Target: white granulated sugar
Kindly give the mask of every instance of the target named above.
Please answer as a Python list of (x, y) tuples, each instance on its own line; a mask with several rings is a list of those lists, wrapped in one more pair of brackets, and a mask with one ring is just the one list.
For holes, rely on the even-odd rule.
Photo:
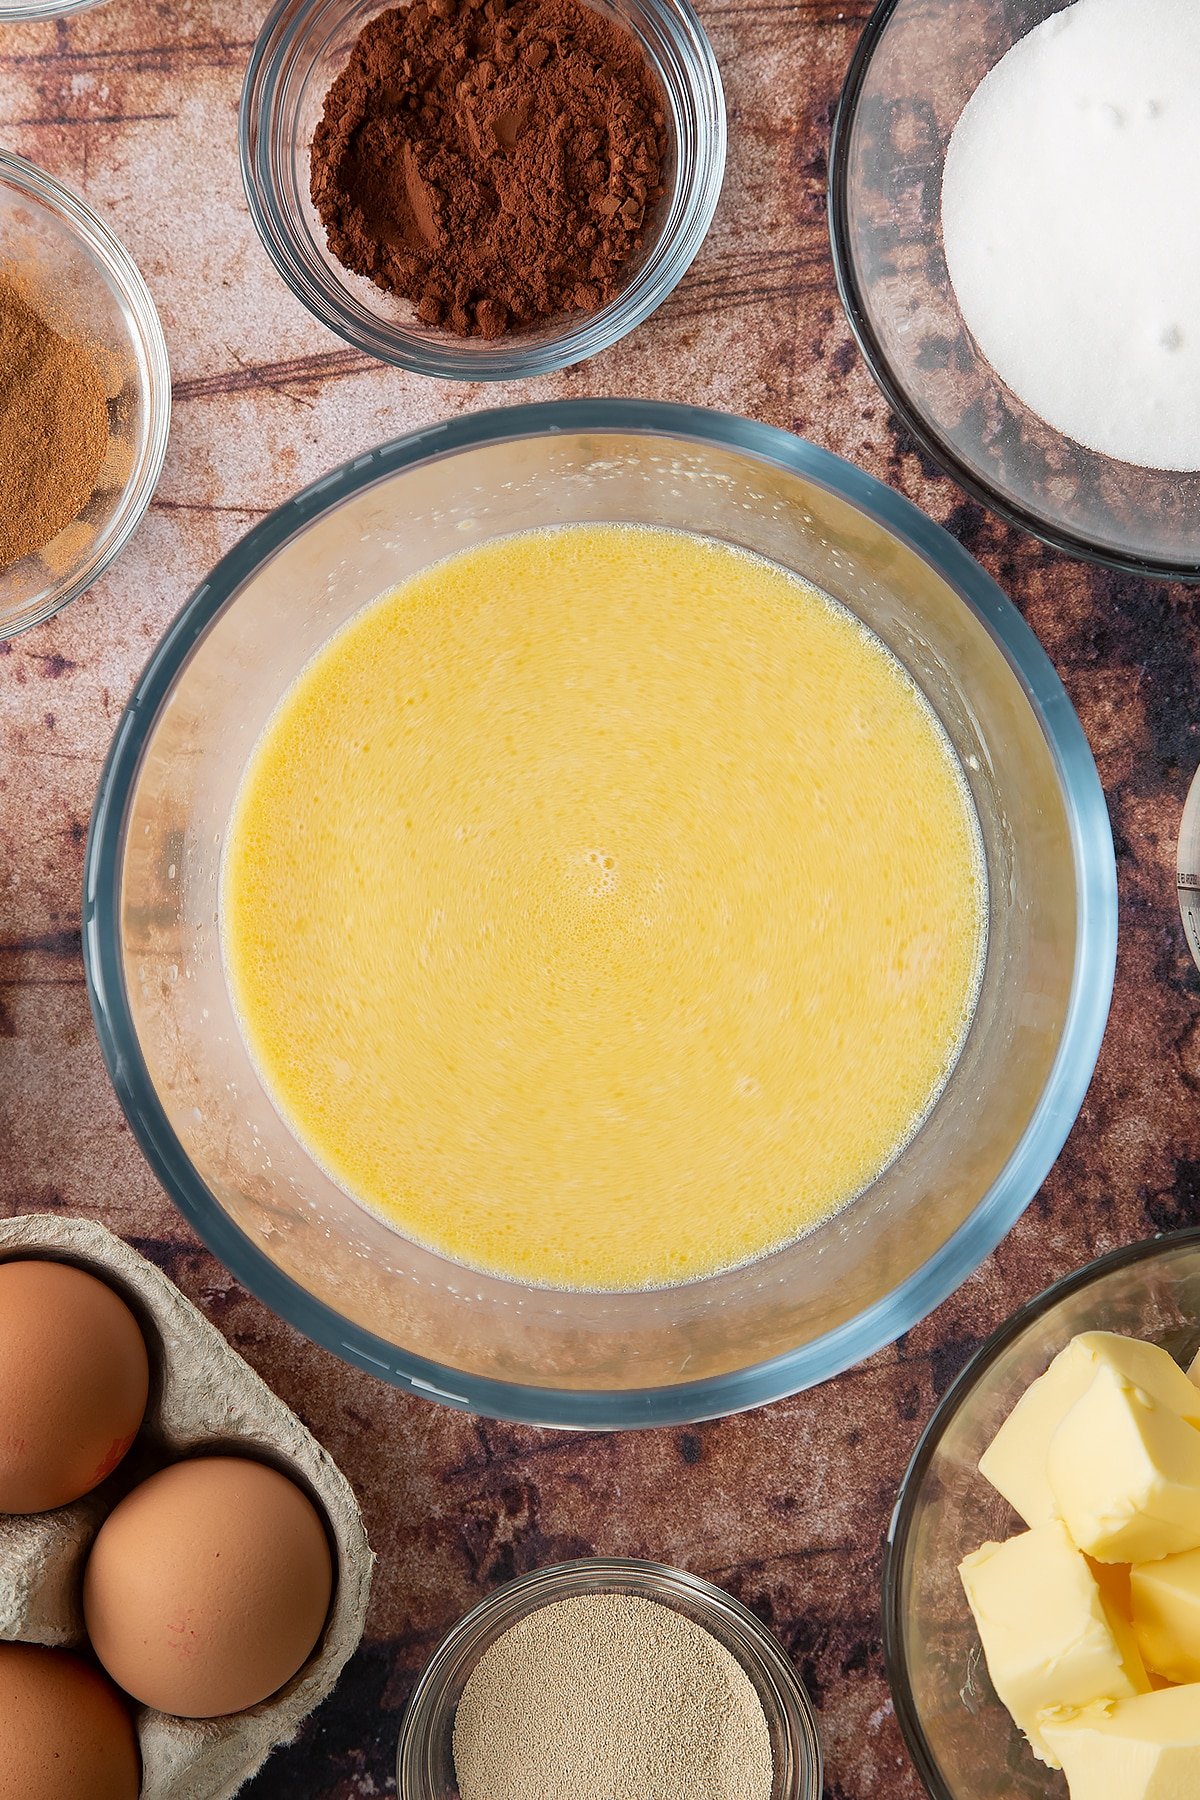
[(1078, 0), (1019, 41), (981, 82), (965, 108), (949, 144), (943, 184), (942, 217), (947, 266), (963, 316), (982, 353), (1017, 397), (1055, 429), (1086, 447), (1127, 463), (1165, 470), (1200, 470), (1200, 0)]

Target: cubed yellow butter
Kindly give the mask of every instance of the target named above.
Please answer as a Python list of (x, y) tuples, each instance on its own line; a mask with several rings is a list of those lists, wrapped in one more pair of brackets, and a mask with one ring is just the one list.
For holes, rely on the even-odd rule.
[[(1124, 1664), (1135, 1669), (1144, 1662), (1133, 1624), (1130, 1567), (1125, 1564), (1103, 1564), (1087, 1558), (1088, 1566), (1097, 1583), (1106, 1617)], [(1153, 1677), (1147, 1665), (1145, 1673), (1153, 1687)]]
[(1200, 1683), (1200, 1549), (1133, 1567), (1130, 1586), (1133, 1624), (1139, 1648), (1147, 1668), (1175, 1683)]
[(1058, 1516), (1046, 1468), (1050, 1442), (1065, 1417), (1086, 1392), (1100, 1367), (1105, 1366), (1200, 1428), (1200, 1392), (1166, 1351), (1159, 1346), (1111, 1333), (1091, 1332), (1077, 1335), (1021, 1397), (979, 1462), (980, 1471), (1031, 1527)]
[(1200, 1351), (1199, 1349), (1190, 1364), (1187, 1373), (1189, 1379), (1200, 1388)]
[(1107, 1605), (1132, 1624), (1131, 1566), (1126, 1564), (1100, 1563), (1089, 1557), (1087, 1560)]
[(998, 1544), (988, 1543), (961, 1563), (959, 1573), (979, 1631), (993, 1687), (1038, 1756), (1055, 1768), (1059, 1763), (1039, 1729), (1039, 1715), (1047, 1708), (1084, 1706), (1094, 1701), (1145, 1692), (1150, 1685), (1130, 1632), (1124, 1652), (1118, 1643), (1094, 1574), (1058, 1520)]
[(1192, 1684), (1116, 1700), (1072, 1713), (1045, 1714), (1041, 1724), (1048, 1744), (1067, 1777), (1071, 1800), (1196, 1800), (1200, 1792), (1200, 1685)]
[(1200, 1431), (1172, 1408), (1157, 1403), (1143, 1387), (1134, 1387), (1111, 1366), (1101, 1365), (1083, 1396), (1072, 1407), (1051, 1439), (1047, 1467), (1056, 1508), (1077, 1547), (1101, 1562), (1144, 1562), (1200, 1546)]

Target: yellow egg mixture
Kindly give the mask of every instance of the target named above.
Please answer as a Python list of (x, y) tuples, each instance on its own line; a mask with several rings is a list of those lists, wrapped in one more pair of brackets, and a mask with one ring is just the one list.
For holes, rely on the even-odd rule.
[(959, 1051), (976, 994), (986, 907), (977, 827), (965, 783), (934, 715), (898, 662), (848, 612), (776, 566), (701, 536), (600, 524), (513, 536), (444, 560), (363, 611), (322, 649), (280, 704), (251, 760), (233, 820), (224, 874), (223, 921), (231, 988), (250, 1050), (280, 1111), (313, 1155), (347, 1191), (416, 1240), (478, 1269), (560, 1287), (636, 1288), (682, 1281), (754, 1258), (809, 1229), (870, 1183), (928, 1111)]

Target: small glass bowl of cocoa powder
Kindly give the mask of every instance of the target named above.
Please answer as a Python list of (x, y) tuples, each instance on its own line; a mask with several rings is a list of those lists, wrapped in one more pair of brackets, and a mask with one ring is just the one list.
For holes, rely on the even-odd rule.
[(0, 149), (0, 327), (6, 363), (0, 410), (0, 639), (47, 619), (83, 592), (113, 562), (145, 514), (162, 468), (170, 422), (170, 371), (161, 324), (143, 277), (112, 231), (70, 190), (26, 160)]
[[(326, 101), (342, 87), (352, 58), (365, 58), (359, 35), (397, 9), (393, 0), (279, 0), (258, 39), (248, 70), (241, 108), (241, 167), (251, 212), (269, 255), (287, 284), (312, 313), (351, 345), (388, 363), (433, 377), (490, 381), (519, 379), (568, 367), (614, 345), (664, 301), (691, 265), (709, 228), (725, 170), (726, 122), (721, 79), (710, 45), (688, 0), (408, 0), (413, 15), (430, 15), (430, 29), (415, 28), (421, 50), (451, 42), (468, 7), (479, 15), (465, 26), (473, 50), (452, 49), (463, 78), (436, 82), (429, 64), (413, 73), (400, 41), (395, 79), (380, 65), (378, 40), (365, 53), (386, 106), (417, 108), (440, 85), (443, 109), (461, 104), (467, 134), (437, 162), (423, 109), (414, 128), (369, 118), (366, 130), (346, 120), (343, 133), (353, 158), (372, 140), (376, 146), (375, 192), (394, 184), (396, 197), (374, 245), (350, 245), (351, 268), (331, 248), (329, 208), (314, 204), (314, 145), (327, 147)], [(520, 264), (522, 239), (505, 221), (491, 233), (477, 191), (473, 208), (452, 205), (453, 170), (471, 163), (471, 138), (484, 131), (491, 154), (516, 154), (521, 131), (538, 132), (578, 78), (555, 70), (555, 56), (572, 38), (570, 8), (601, 21), (583, 49), (584, 68), (606, 32), (625, 40), (654, 97), (655, 171), (647, 205), (624, 188), (620, 105), (599, 151), (609, 188), (594, 197), (594, 224), (604, 239), (617, 204), (632, 222), (629, 251), (598, 280), (584, 267), (558, 311), (535, 305), (522, 317), (489, 298), (466, 308), (418, 290), (403, 298), (389, 278), (395, 267), (388, 240), (399, 232), (438, 242), (449, 261)], [(462, 217), (474, 217), (485, 229), (478, 256), (456, 257)], [(530, 157), (529, 186), (544, 189), (546, 169)], [(421, 79), (427, 91), (410, 99), (404, 82)], [(524, 270), (499, 290), (522, 292)], [(569, 158), (575, 147), (569, 135), (558, 153)], [(511, 202), (515, 170), (506, 174)]]
[[(531, 1762), (546, 1777), (557, 1717), (571, 1722), (564, 1744), (564, 1767), (539, 1786), (567, 1798), (586, 1790), (589, 1800), (612, 1787), (627, 1800), (645, 1784), (646, 1765), (664, 1764), (645, 1800), (673, 1800), (674, 1793), (718, 1790), (755, 1800), (819, 1800), (823, 1790), (822, 1755), (813, 1705), (787, 1654), (772, 1633), (741, 1602), (695, 1575), (648, 1560), (596, 1557), (551, 1566), (505, 1584), (450, 1630), (418, 1680), (401, 1730), (396, 1791), (407, 1800), (473, 1800), (485, 1789), (493, 1799), (526, 1800), (531, 1778), (523, 1754), (522, 1706), (531, 1707), (530, 1735), (539, 1741)], [(644, 1689), (647, 1700), (607, 1729), (585, 1698), (596, 1686), (596, 1661), (618, 1711), (626, 1680)], [(594, 1596), (619, 1597), (637, 1604), (643, 1617), (604, 1645), (609, 1624), (586, 1604)], [(528, 1622), (547, 1607), (556, 1609), (542, 1668), (532, 1665)], [(633, 1742), (638, 1725), (655, 1737), (680, 1711), (697, 1729), (684, 1728), (660, 1759), (654, 1746)], [(506, 1743), (484, 1741), (466, 1747), (455, 1729), (469, 1711), (471, 1738), (499, 1717)], [(667, 1607), (687, 1621), (682, 1635), (654, 1626), (653, 1609)], [(686, 1637), (715, 1639), (716, 1651), (689, 1652)], [(577, 1736), (598, 1727), (603, 1741), (591, 1747)], [(700, 1750), (705, 1767), (688, 1770), (688, 1759)], [(617, 1773), (607, 1766), (614, 1751), (625, 1766)], [(558, 1690), (539, 1703), (548, 1682)], [(598, 1788), (589, 1770), (605, 1771)]]

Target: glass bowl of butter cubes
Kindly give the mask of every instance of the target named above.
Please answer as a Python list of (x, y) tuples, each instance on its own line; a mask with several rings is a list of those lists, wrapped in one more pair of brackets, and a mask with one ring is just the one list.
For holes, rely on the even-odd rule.
[(932, 1800), (1104, 1800), (1200, 1800), (1200, 1228), (1124, 1248), (1073, 1274), (1018, 1312), (982, 1347), (942, 1401), (914, 1454), (892, 1520), (884, 1582), (884, 1642), (897, 1718)]

